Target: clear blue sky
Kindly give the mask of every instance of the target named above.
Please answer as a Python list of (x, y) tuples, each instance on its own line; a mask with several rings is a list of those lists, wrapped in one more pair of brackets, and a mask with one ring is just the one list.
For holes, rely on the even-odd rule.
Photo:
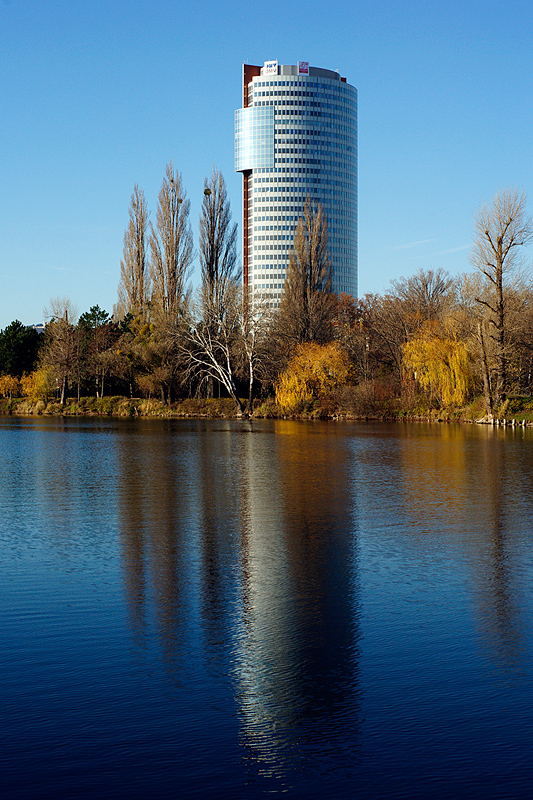
[(204, 178), (215, 164), (226, 176), (235, 219), (240, 220), (241, 176), (233, 172), (233, 113), (241, 104), (241, 63), (309, 61), (311, 65), (339, 70), (359, 90), (359, 294), (384, 291), (393, 279), (426, 268), (442, 267), (454, 274), (467, 271), (475, 210), (501, 188), (517, 186), (528, 193), (533, 211), (533, 12), (530, 2), (465, 0), (442, 3), (371, 0), (330, 3), (301, 0), (255, 3), (236, 1), (194, 3), (138, 0), (0, 0), (1, 115), (0, 140), (0, 329), (16, 318), (29, 325), (43, 320), (43, 309), (52, 297), (68, 296), (81, 313), (96, 304), (111, 312), (116, 296), (129, 201), (135, 182), (144, 189), (153, 220), (166, 163), (170, 158), (181, 172), (192, 204), (192, 224), (196, 234)]

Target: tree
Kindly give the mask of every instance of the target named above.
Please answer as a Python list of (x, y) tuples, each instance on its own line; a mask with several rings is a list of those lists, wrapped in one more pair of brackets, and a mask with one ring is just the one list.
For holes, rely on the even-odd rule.
[(507, 306), (505, 290), (507, 277), (517, 270), (521, 262), (519, 249), (533, 241), (533, 224), (531, 219), (526, 213), (526, 196), (515, 189), (502, 191), (496, 194), (490, 206), (484, 204), (479, 211), (475, 220), (475, 235), (471, 255), (471, 262), (485, 277), (490, 293), (475, 298), (477, 303), (488, 311), (489, 336), (495, 344), (496, 384), (490, 398), (488, 412), (492, 412), (492, 406), (497, 406), (505, 397), (508, 387), (508, 351)]
[(91, 378), (94, 383), (96, 397), (104, 397), (104, 381), (106, 376), (115, 366), (117, 352), (113, 346), (117, 343), (121, 333), (119, 325), (112, 321), (108, 313), (97, 305), (92, 307), (89, 311), (81, 315), (78, 325), (80, 347), (85, 375)]
[(177, 344), (186, 362), (188, 377), (192, 380), (197, 379), (206, 384), (208, 395), (212, 395), (213, 381), (220, 383), (235, 402), (240, 412), (244, 411), (242, 402), (238, 396), (236, 381), (236, 359), (237, 343), (242, 330), (242, 308), (236, 248), (237, 226), (231, 222), (231, 212), (224, 179), (220, 172), (213, 168), (211, 178), (204, 181), (204, 195), (199, 224), (199, 250), (202, 282), (195, 300), (187, 303), (182, 327), (177, 338)]
[(275, 385), (276, 397), (276, 403), (284, 407), (288, 410), (297, 410), (303, 404), (325, 395), (344, 383), (348, 377), (349, 362), (345, 351), (335, 342), (324, 345), (320, 345), (314, 341), (299, 345), (286, 368), (280, 375)]
[(327, 224), (321, 204), (316, 205), (308, 199), (305, 204), (304, 215), (298, 222), (294, 237), (293, 247), (289, 256), (289, 265), (276, 322), (276, 333), (285, 343), (292, 347), (305, 342), (315, 342), (324, 343), (332, 339), (332, 321), (335, 305), (335, 301), (332, 292), (332, 266), (329, 258)]
[(351, 374), (358, 381), (366, 381), (370, 378), (371, 364), (371, 339), (368, 319), (367, 308), (364, 300), (356, 300), (350, 295), (343, 292), (336, 300), (335, 314), (333, 323), (335, 338), (342, 346), (350, 359), (352, 368)]
[(232, 224), (230, 205), (228, 200), (225, 182), (221, 173), (214, 168), (210, 180), (204, 179), (204, 195), (199, 224), (199, 253), (203, 291), (208, 293), (210, 297), (210, 302), (218, 303), (216, 295), (224, 296), (227, 282), (233, 282), (237, 277), (237, 224)]
[(55, 298), (50, 301), (50, 305), (44, 312), (44, 316), (48, 321), (44, 332), (45, 340), (40, 355), (41, 367), (49, 370), (55, 379), (60, 391), (60, 403), (64, 404), (69, 379), (79, 376), (79, 342), (75, 325), (77, 312), (75, 307), (68, 298)]
[(44, 366), (27, 375), (23, 375), (20, 382), (22, 394), (30, 400), (34, 402), (40, 400), (46, 401), (53, 392), (53, 386), (54, 378), (50, 370)]
[(256, 378), (262, 380), (265, 376), (265, 365), (267, 361), (269, 352), (269, 339), (272, 316), (268, 295), (263, 299), (259, 296), (255, 296), (252, 310), (249, 306), (248, 299), (243, 293), (241, 303), (240, 335), (237, 350), (240, 362), (238, 375), (248, 382), (248, 411), (251, 412), (252, 408)]
[(129, 313), (136, 315), (145, 313), (149, 295), (149, 278), (148, 261), (146, 251), (146, 239), (148, 227), (148, 213), (144, 193), (136, 184), (131, 198), (129, 210), (129, 223), (124, 235), (123, 259), (120, 265), (120, 280), (118, 290), (119, 307), (121, 315)]
[[(236, 294), (235, 290), (238, 277), (236, 244), (237, 238), (237, 225), (232, 223), (230, 206), (223, 175), (213, 167), (211, 178), (204, 180), (204, 196), (199, 223), (199, 251), (202, 281), (199, 300), (195, 311), (201, 315), (205, 344), (218, 342), (216, 348), (220, 353), (219, 333), (226, 330), (227, 316), (224, 307), (228, 302), (235, 302)], [(218, 379), (210, 369), (207, 381), (207, 392), (210, 397), (213, 393), (213, 380)], [(227, 363), (225, 355), (223, 359)]]
[(217, 290), (214, 296), (200, 289), (196, 302), (189, 302), (186, 307), (181, 331), (176, 334), (176, 342), (185, 359), (189, 379), (199, 375), (200, 381), (218, 380), (236, 404), (240, 414), (244, 413), (244, 406), (238, 395), (236, 381), (236, 351), (239, 345), (242, 328), (242, 308), (240, 287), (236, 278), (225, 282), (224, 294)]
[(372, 339), (381, 352), (380, 358), (383, 364), (388, 364), (398, 380), (401, 379), (402, 369), (403, 347), (425, 324), (439, 320), (445, 314), (453, 299), (453, 284), (451, 278), (444, 270), (420, 269), (417, 273), (409, 278), (402, 277), (392, 283), (392, 289), (383, 295), (368, 295), (365, 299), (367, 326)]
[(12, 399), (12, 397), (18, 393), (20, 386), (20, 380), (12, 375), (5, 374), (0, 376), (0, 394), (2, 397)]
[(437, 320), (442, 314), (452, 297), (453, 282), (450, 276), (445, 270), (440, 268), (436, 270), (430, 269), (426, 270), (421, 269), (408, 279), (403, 277), (392, 281), (394, 293), (402, 302), (404, 306), (404, 316), (407, 327), (413, 330), (428, 322)]
[(186, 282), (190, 272), (193, 258), (193, 243), (191, 227), (189, 221), (190, 201), (186, 199), (186, 193), (183, 187), (181, 175), (173, 167), (170, 161), (166, 169), (166, 175), (159, 193), (155, 228), (151, 226), (150, 239), (151, 261), (150, 269), (153, 288), (152, 298), (157, 315), (165, 321), (175, 322), (186, 291)]
[(34, 368), (37, 360), (40, 341), (39, 335), (34, 328), (23, 325), (19, 320), (15, 320), (0, 333), (0, 374), (8, 374), (20, 378), (24, 372), (31, 372)]
[(419, 334), (404, 345), (403, 352), (403, 366), (414, 373), (416, 381), (424, 388), (434, 393), (443, 405), (461, 405), (466, 399), (471, 383), (471, 379), (467, 349), (464, 343), (437, 330), (432, 325), (428, 325)]

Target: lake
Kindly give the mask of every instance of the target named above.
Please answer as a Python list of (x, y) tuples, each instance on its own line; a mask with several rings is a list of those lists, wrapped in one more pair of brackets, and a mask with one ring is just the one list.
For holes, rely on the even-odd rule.
[(320, 422), (0, 417), (0, 582), (1, 670), (0, 784), (5, 798), (272, 798), (530, 798), (533, 777), (533, 430), (483, 426)]

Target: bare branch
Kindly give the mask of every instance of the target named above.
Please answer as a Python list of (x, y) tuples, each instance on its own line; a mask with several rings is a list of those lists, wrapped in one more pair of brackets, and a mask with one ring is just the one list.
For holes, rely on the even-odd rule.
[(155, 228), (151, 225), (150, 241), (151, 257), (151, 275), (153, 286), (153, 299), (156, 310), (167, 320), (174, 320), (177, 316), (180, 305), (186, 292), (186, 282), (189, 276), (193, 259), (193, 239), (189, 220), (190, 204), (183, 186), (181, 175), (173, 167), (170, 161), (166, 169), (166, 175), (159, 194)]

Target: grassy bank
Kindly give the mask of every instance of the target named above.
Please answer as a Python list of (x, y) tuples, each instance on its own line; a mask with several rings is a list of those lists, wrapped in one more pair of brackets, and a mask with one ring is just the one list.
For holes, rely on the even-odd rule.
[[(442, 422), (456, 421), (460, 422), (487, 421), (482, 399), (478, 398), (463, 408), (431, 408), (424, 398), (390, 398), (382, 399), (363, 397), (360, 393), (343, 390), (290, 409), (278, 406), (272, 397), (256, 401), (250, 416), (254, 418), (337, 419), (396, 421), (419, 420)], [(126, 398), (120, 395), (101, 398), (85, 397), (79, 400), (69, 399), (63, 406), (56, 400), (42, 400), (32, 401), (26, 398), (0, 399), (0, 415), (27, 416), (45, 415), (84, 416), (207, 418), (236, 418), (240, 416), (235, 404), (230, 398), (208, 399), (183, 399), (169, 405), (154, 399)], [(493, 417), (499, 422), (533, 425), (533, 398), (509, 398)]]

